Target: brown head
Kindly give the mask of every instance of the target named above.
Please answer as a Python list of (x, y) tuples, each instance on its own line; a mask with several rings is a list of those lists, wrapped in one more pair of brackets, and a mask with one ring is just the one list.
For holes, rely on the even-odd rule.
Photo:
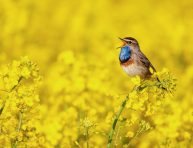
[(123, 42), (123, 46), (127, 45), (131, 47), (132, 48), (137, 49), (135, 48), (139, 49), (139, 45), (137, 40), (135, 38), (131, 37), (127, 37), (123, 38), (118, 38)]

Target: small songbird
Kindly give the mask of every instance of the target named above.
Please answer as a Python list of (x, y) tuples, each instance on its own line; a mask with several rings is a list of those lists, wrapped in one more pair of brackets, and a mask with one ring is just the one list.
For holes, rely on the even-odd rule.
[[(139, 76), (143, 79), (149, 79), (153, 73), (154, 72), (156, 72), (155, 68), (153, 66), (146, 56), (141, 52), (138, 41), (135, 38), (131, 37), (126, 37), (124, 38), (119, 38), (123, 43), (124, 44), (120, 47), (121, 49), (119, 56), (120, 63), (124, 71), (130, 76), (134, 76), (138, 75)], [(150, 68), (152, 69), (152, 73), (151, 74)]]

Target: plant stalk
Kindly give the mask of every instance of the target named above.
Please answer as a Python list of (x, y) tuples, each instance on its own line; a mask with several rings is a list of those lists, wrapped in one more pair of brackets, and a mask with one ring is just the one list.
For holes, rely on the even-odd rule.
[(114, 121), (113, 119), (113, 124), (111, 130), (109, 134), (107, 148), (111, 148), (114, 134), (115, 133), (115, 129), (119, 118), (125, 107), (128, 100), (129, 100), (129, 96), (126, 96), (125, 100), (123, 101), (121, 105), (119, 110), (115, 116)]

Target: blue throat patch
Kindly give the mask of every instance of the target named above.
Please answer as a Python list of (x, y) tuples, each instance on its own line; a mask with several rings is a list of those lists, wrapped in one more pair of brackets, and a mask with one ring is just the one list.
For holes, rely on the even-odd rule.
[(121, 63), (127, 62), (130, 58), (131, 56), (131, 50), (129, 46), (123, 46), (121, 49), (119, 56), (119, 59)]

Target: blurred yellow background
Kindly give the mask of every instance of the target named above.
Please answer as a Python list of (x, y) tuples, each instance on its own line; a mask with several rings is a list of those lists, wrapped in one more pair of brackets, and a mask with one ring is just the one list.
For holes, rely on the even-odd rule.
[[(164, 0), (160, 1), (148, 0), (129, 1), (123, 0), (85, 0), (79, 1), (59, 0), (55, 1), (51, 0), (0, 0), (0, 64), (4, 65), (14, 60), (18, 60), (23, 56), (28, 56), (30, 60), (35, 61), (39, 67), (42, 77), (42, 83), (40, 88), (38, 88), (38, 93), (40, 100), (40, 132), (44, 134), (41, 142), (43, 147), (86, 147), (87, 140), (82, 129), (81, 123), (94, 125), (96, 122), (96, 127), (91, 128), (89, 140), (90, 147), (105, 147), (107, 142), (107, 135), (109, 131), (111, 123), (107, 120), (113, 116), (114, 110), (120, 103), (115, 96), (119, 96), (128, 92), (132, 87), (130, 78), (123, 72), (119, 64), (118, 55), (120, 51), (116, 48), (121, 44), (117, 37), (132, 36), (138, 40), (142, 50), (150, 60), (158, 71), (167, 68), (178, 79), (177, 86), (177, 90), (174, 94), (173, 105), (170, 113), (162, 119), (166, 122), (160, 125), (163, 129), (145, 134), (134, 141), (132, 146), (141, 147), (187, 147), (192, 144), (193, 100), (193, 62), (192, 58), (193, 54), (193, 1), (189, 0), (183, 1), (171, 0), (173, 1)], [(9, 141), (1, 137), (0, 142), (9, 147)], [(123, 147), (124, 143), (118, 138), (117, 147)], [(116, 134), (122, 138), (126, 135)], [(39, 144), (34, 142), (34, 148)], [(25, 142), (20, 145), (24, 146)]]

